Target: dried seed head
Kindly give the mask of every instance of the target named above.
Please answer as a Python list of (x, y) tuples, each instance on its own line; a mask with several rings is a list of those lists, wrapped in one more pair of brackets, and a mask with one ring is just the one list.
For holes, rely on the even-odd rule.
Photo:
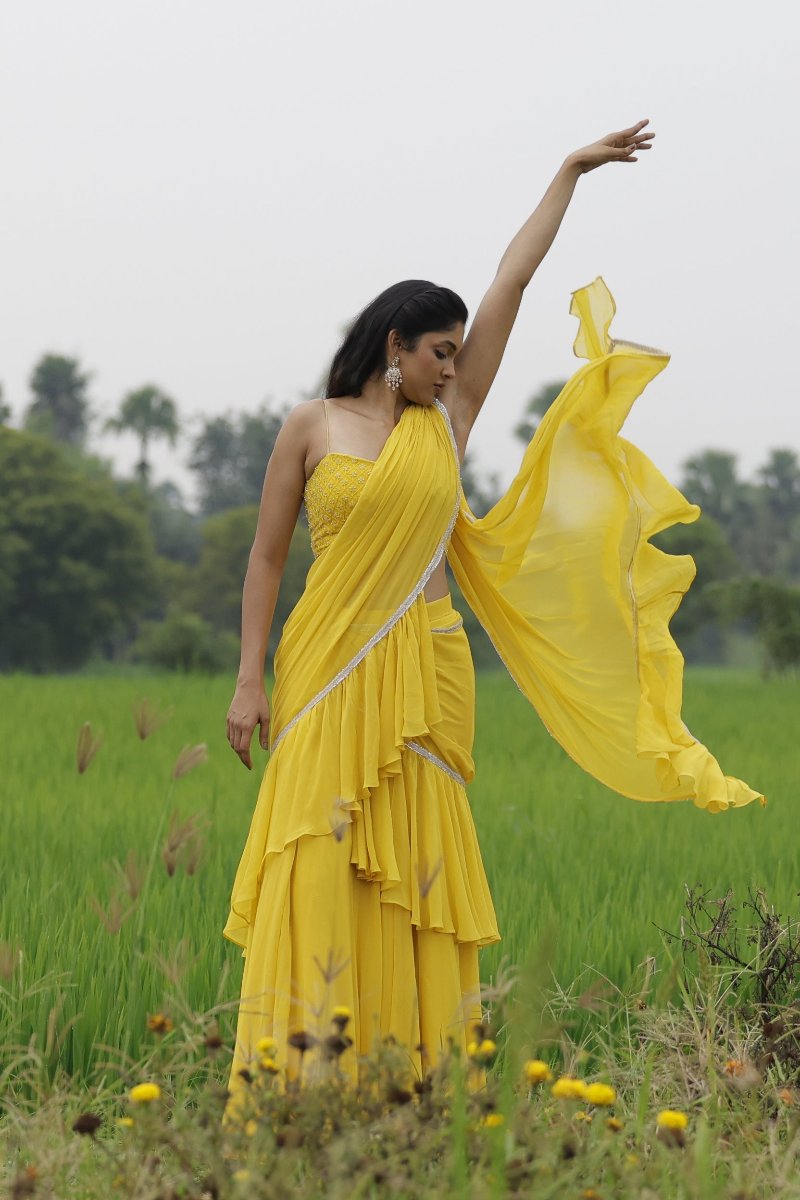
[(338, 1059), (344, 1051), (353, 1045), (353, 1039), (347, 1035), (338, 1032), (325, 1038), (322, 1044), (326, 1059)]
[(96, 1131), (102, 1124), (102, 1119), (99, 1115), (89, 1112), (80, 1115), (72, 1124), (72, 1130), (76, 1133), (93, 1137)]
[(301, 1030), (290, 1034), (287, 1040), (289, 1045), (299, 1050), (302, 1055), (317, 1044), (317, 1039), (311, 1034), (305, 1031)]
[(103, 742), (102, 736), (93, 738), (90, 722), (85, 722), (81, 727), (78, 737), (76, 760), (78, 773), (83, 775)]
[(173, 708), (171, 707), (159, 713), (156, 707), (145, 697), (132, 705), (133, 715), (137, 733), (140, 739), (144, 740), (170, 719), (173, 713)]
[(179, 779), (197, 766), (208, 761), (207, 745), (202, 743), (194, 746), (184, 746), (174, 764), (172, 775), (174, 779)]

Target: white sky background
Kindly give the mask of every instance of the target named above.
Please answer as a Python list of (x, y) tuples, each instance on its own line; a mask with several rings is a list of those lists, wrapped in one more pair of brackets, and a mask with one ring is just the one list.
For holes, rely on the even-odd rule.
[[(380, 290), (401, 278), (424, 277), (458, 290), (473, 315), (508, 242), (536, 205), (565, 155), (610, 131), (649, 116), (656, 144), (633, 165), (610, 164), (581, 177), (555, 243), (528, 289), (506, 355), (469, 447), (478, 466), (510, 480), (522, 450), (509, 431), (540, 384), (573, 374), (576, 319), (569, 315), (570, 292), (601, 274), (618, 303), (610, 335), (662, 347), (673, 359), (639, 400), (624, 430), (674, 482), (686, 457), (709, 446), (734, 451), (747, 478), (775, 446), (800, 447), (796, 374), (798, 237), (798, 16), (792, 3), (557, 0), (402, 0), (398, 2), (275, 0), (2, 0), (0, 11), (0, 150), (3, 173), (0, 230), (0, 377), (17, 423), (27, 402), (30, 368), (45, 351), (76, 356), (94, 373), (92, 396), (102, 417), (110, 416), (126, 391), (153, 381), (174, 397), (190, 433), (199, 415), (256, 408), (264, 398), (294, 402), (315, 390), (349, 320)], [(187, 436), (175, 450), (155, 450), (156, 479), (171, 477), (192, 497)], [(137, 457), (134, 439), (93, 438), (127, 472)]]

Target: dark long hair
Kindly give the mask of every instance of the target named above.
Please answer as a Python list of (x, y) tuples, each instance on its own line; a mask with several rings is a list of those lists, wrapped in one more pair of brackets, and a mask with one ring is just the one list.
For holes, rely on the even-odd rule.
[(377, 369), (386, 369), (385, 342), (391, 329), (397, 329), (408, 349), (415, 349), (421, 335), (427, 332), (449, 329), (458, 322), (466, 324), (468, 311), (462, 299), (452, 290), (424, 280), (406, 280), (388, 287), (366, 306), (355, 319), (333, 359), (326, 387), (326, 398), (351, 395), (360, 396), (364, 384)]

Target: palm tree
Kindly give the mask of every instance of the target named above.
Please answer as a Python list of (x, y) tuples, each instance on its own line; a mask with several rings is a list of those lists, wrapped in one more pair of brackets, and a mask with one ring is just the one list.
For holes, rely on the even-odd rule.
[(89, 415), (89, 404), (86, 393), (91, 374), (81, 371), (79, 360), (49, 354), (42, 357), (32, 372), (30, 383), (34, 398), (26, 413), (25, 426), (29, 431), (46, 435), (56, 441), (79, 447), (83, 446), (87, 434)]
[(165, 438), (174, 446), (179, 430), (176, 406), (173, 400), (154, 385), (146, 385), (129, 393), (123, 398), (118, 417), (107, 420), (105, 428), (119, 433), (128, 431), (135, 434), (140, 439), (140, 456), (136, 471), (143, 485), (147, 487), (150, 471), (148, 452), (150, 440), (159, 437)]

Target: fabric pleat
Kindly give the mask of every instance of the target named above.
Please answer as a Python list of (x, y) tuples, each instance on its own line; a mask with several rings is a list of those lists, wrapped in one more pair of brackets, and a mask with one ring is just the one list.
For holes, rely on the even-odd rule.
[[(357, 1057), (389, 1034), (408, 1051), (409, 1070), (418, 1074), (453, 1041), (465, 1048), (471, 1023), (480, 1017), (478, 948), (500, 938), (464, 784), (473, 777), (474, 673), (467, 637), (448, 596), (428, 604), (421, 598), (370, 655), (286, 734), (268, 762), (235, 881), (225, 936), (241, 946), (245, 961), (231, 1092), (242, 1090), (237, 1071), (254, 1061), (259, 1038), (273, 1036), (282, 1049), (288, 1079), (300, 1071), (300, 1053), (288, 1047), (287, 1036), (302, 1029), (319, 1037), (329, 1032), (332, 1007), (343, 1004), (352, 1011), (355, 1046), (342, 1057), (343, 1070), (357, 1077)], [(312, 1052), (303, 1061), (304, 1079), (322, 1068)], [(450, 633), (431, 630), (456, 625)]]

